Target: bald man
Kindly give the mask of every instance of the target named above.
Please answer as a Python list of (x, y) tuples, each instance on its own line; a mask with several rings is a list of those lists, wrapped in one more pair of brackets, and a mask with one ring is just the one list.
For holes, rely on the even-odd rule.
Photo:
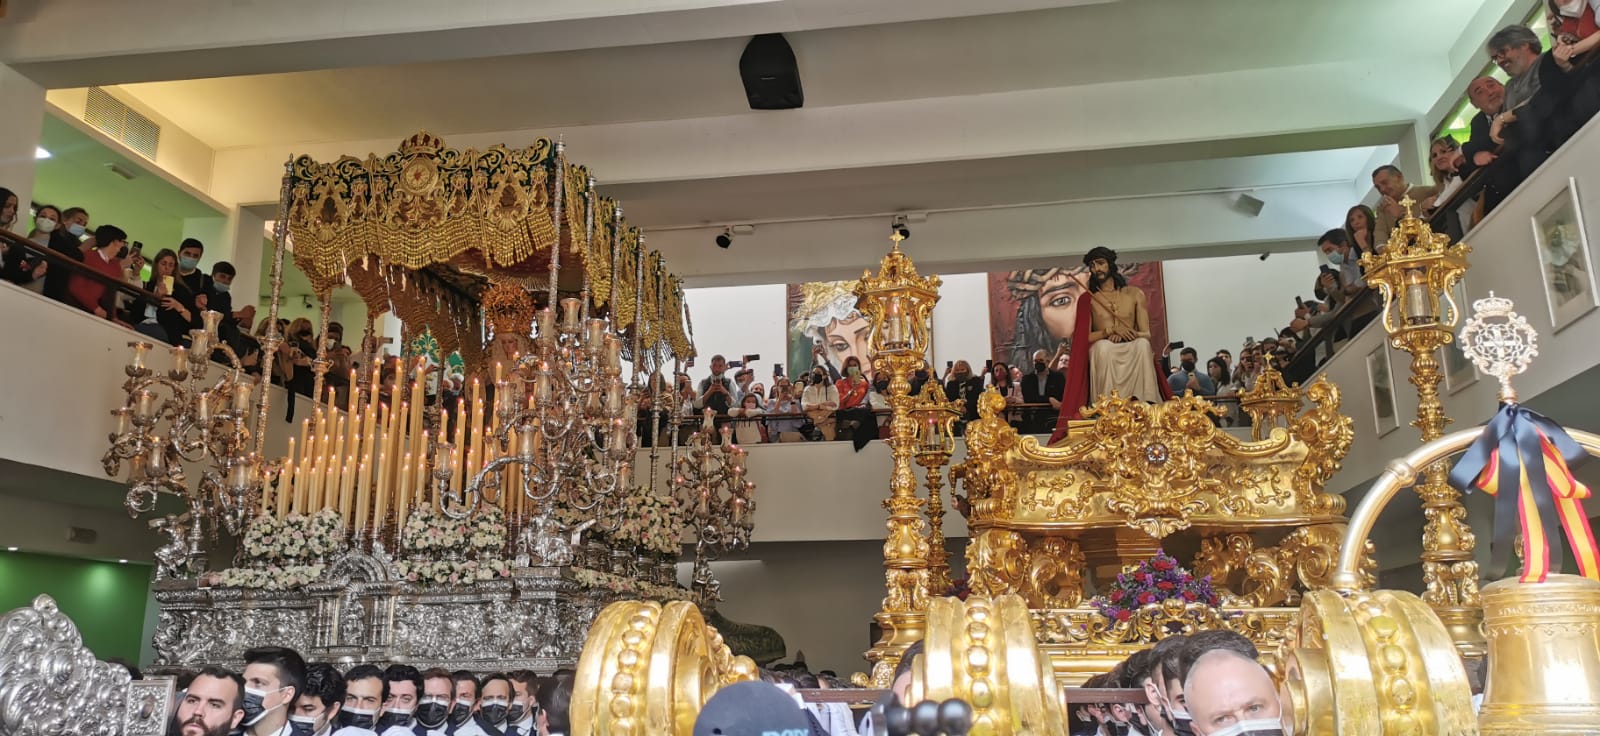
[(1201, 655), (1190, 670), (1183, 685), (1188, 708), (1193, 718), (1193, 727), (1198, 736), (1283, 736), (1284, 732), (1280, 719), (1280, 704), (1273, 681), (1264, 668), (1254, 660), (1229, 649), (1217, 649)]

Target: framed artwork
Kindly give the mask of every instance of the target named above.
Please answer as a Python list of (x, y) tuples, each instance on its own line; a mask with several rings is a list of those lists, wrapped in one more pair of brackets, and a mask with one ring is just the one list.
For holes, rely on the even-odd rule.
[(1566, 187), (1534, 215), (1532, 221), (1535, 242), (1541, 265), (1541, 275), (1554, 332), (1558, 332), (1597, 306), (1595, 276), (1577, 192), (1576, 179), (1569, 178)]
[(166, 678), (150, 678), (130, 682), (125, 707), (123, 733), (127, 736), (163, 736), (166, 732), (175, 693), (175, 680)]
[(1381, 437), (1398, 428), (1397, 404), (1387, 342), (1384, 342), (1368, 354), (1366, 361), (1373, 403), (1376, 434)]
[[(1088, 280), (1088, 267), (1078, 266), (1067, 268), (1047, 268), (988, 273), (988, 286), (992, 359), (1013, 366), (1030, 366), (1036, 349), (1052, 355), (1061, 342), (1070, 340), (1076, 315), (1077, 301), (1085, 292)], [(1129, 283), (1145, 292), (1151, 332), (1150, 344), (1158, 351), (1167, 343), (1167, 315), (1162, 264), (1158, 262), (1119, 262), (1119, 270)]]
[[(1476, 382), (1479, 378), (1476, 366), (1463, 354), (1459, 339), (1443, 347), (1442, 363), (1444, 371), (1444, 382), (1448, 394), (1454, 394)], [(1460, 311), (1457, 326), (1461, 326), (1471, 314), (1467, 296), (1465, 279), (1461, 279), (1451, 290), (1455, 303)]]

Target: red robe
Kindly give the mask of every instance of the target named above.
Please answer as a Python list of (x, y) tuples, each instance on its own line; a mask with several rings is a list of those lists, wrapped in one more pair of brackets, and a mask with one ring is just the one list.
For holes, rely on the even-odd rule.
[[(1073, 353), (1069, 356), (1065, 386), (1056, 427), (1047, 444), (1054, 444), (1067, 436), (1069, 421), (1081, 419), (1081, 410), (1089, 404), (1089, 354), (1092, 310), (1091, 306), (1092, 298), (1087, 292), (1077, 303), (1074, 326), (1071, 341)], [(1159, 369), (1159, 360), (1157, 360), (1157, 382), (1163, 402), (1173, 398), (1168, 382)]]

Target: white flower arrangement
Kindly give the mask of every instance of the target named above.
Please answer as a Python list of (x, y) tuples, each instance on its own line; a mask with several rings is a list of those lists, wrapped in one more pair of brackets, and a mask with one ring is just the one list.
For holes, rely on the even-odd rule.
[(409, 582), (446, 585), (458, 585), (510, 576), (510, 566), (507, 561), (499, 559), (462, 561), (456, 560), (402, 560), (397, 567), (400, 577)]
[(494, 553), (504, 549), (508, 537), (504, 514), (500, 508), (491, 506), (466, 519), (451, 519), (430, 505), (417, 508), (409, 515), (401, 533), (402, 548), (409, 552), (443, 552), (449, 550), (463, 550), (475, 553)]
[(322, 563), (310, 565), (268, 565), (261, 567), (238, 567), (226, 569), (217, 574), (216, 583), (225, 586), (269, 590), (287, 590), (302, 587), (320, 578), (325, 567)]
[(639, 489), (625, 499), (611, 538), (624, 547), (634, 547), (646, 553), (661, 556), (676, 556), (680, 549), (681, 515), (674, 500), (669, 497), (658, 496), (643, 489)]
[(261, 515), (252, 520), (241, 542), (244, 557), (258, 566), (271, 563), (308, 560), (332, 554), (338, 551), (343, 538), (344, 522), (339, 513), (331, 509), (324, 509), (309, 517), (296, 513), (280, 519), (269, 515)]

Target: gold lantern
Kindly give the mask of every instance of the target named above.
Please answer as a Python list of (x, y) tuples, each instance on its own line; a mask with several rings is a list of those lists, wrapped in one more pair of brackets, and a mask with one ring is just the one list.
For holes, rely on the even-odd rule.
[[(1465, 273), (1471, 248), (1463, 243), (1451, 244), (1447, 234), (1433, 232), (1428, 223), (1412, 215), (1410, 198), (1401, 201), (1407, 212), (1391, 234), (1386, 250), (1362, 256), (1367, 282), (1380, 289), (1384, 301), (1382, 319), (1391, 345), (1412, 354), (1410, 382), (1418, 389), (1418, 416), (1412, 423), (1426, 443), (1440, 438), (1451, 420), (1444, 414), (1438, 391), (1442, 376), (1438, 350), (1454, 342), (1453, 329), (1460, 320), (1461, 308), (1451, 296), (1452, 288)], [(1466, 512), (1460, 501), (1460, 493), (1447, 483), (1448, 464), (1441, 461), (1428, 466), (1416, 487), (1427, 519), (1423, 537), (1424, 599), (1445, 624), (1462, 656), (1482, 657), (1485, 645), (1479, 626), (1482, 616), (1478, 587), (1478, 568), (1474, 558), (1475, 536), (1465, 522)]]
[(920, 513), (925, 503), (916, 495), (916, 482), (912, 465), (919, 434), (911, 413), (916, 400), (910, 394), (909, 376), (926, 365), (924, 356), (929, 340), (931, 312), (938, 299), (939, 277), (919, 277), (910, 258), (899, 248), (904, 236), (897, 232), (891, 234), (892, 250), (883, 257), (877, 276), (865, 272), (853, 291), (858, 298), (858, 308), (871, 320), (870, 346), (875, 374), (889, 376), (888, 402), (892, 411), (890, 445), (893, 461), (890, 495), (883, 505), (889, 513), (885, 554), (886, 597), (876, 618), (883, 635), (866, 656), (873, 663), (872, 680), (878, 686), (887, 686), (900, 652), (923, 636), (926, 606), (930, 588), (928, 527)]

